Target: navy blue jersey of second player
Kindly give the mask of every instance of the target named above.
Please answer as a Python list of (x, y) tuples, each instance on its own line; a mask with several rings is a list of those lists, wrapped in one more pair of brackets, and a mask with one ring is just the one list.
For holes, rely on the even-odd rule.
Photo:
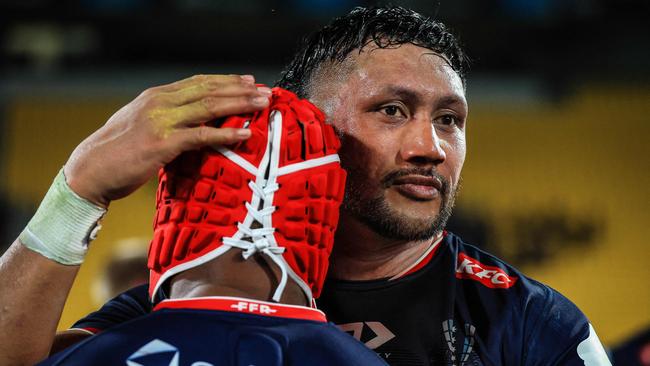
[(362, 344), (326, 321), (324, 314), (315, 309), (230, 297), (207, 297), (164, 301), (149, 314), (113, 327), (49, 358), (39, 365), (100, 366), (118, 365), (141, 366), (263, 366), (307, 365), (311, 366), (356, 365), (386, 365), (382, 359)]
[[(460, 238), (448, 233), (414, 270), (398, 278), (367, 281), (353, 281), (327, 280), (318, 304), (330, 320), (375, 351), (392, 366), (446, 365), (610, 365), (609, 361), (599, 340), (584, 314), (566, 298), (551, 288), (529, 278), (497, 258), (463, 242)], [(74, 328), (105, 329), (122, 320), (125, 315), (136, 316), (149, 312), (146, 303), (146, 287), (141, 287), (124, 294), (108, 303), (105, 307), (76, 323)]]

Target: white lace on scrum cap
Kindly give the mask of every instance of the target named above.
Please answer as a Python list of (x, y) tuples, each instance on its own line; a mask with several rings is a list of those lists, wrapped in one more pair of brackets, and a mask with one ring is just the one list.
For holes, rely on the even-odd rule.
[(279, 302), (286, 286), (289, 277), (295, 280), (308, 297), (308, 303), (312, 302), (311, 289), (290, 267), (282, 256), (286, 248), (278, 246), (274, 236), (275, 230), (272, 221), (272, 214), (277, 209), (273, 205), (274, 193), (279, 189), (277, 178), (282, 175), (339, 161), (338, 155), (334, 154), (289, 165), (279, 168), (281, 148), (282, 127), (282, 114), (278, 111), (271, 111), (267, 144), (265, 153), (259, 167), (255, 167), (235, 153), (223, 147), (219, 148), (220, 152), (236, 164), (255, 175), (255, 181), (249, 181), (248, 186), (252, 192), (251, 202), (246, 202), (247, 215), (243, 222), (238, 224), (238, 230), (232, 237), (223, 237), (223, 243), (228, 246), (243, 249), (242, 255), (245, 260), (257, 253), (265, 255), (281, 269), (281, 279), (272, 298), (275, 302)]

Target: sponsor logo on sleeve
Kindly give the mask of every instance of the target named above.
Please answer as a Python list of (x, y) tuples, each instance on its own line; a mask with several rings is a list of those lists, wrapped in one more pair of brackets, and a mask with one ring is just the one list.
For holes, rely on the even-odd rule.
[(458, 261), (456, 269), (456, 278), (463, 279), (471, 279), (477, 281), (490, 288), (510, 288), (516, 283), (517, 277), (510, 276), (502, 269), (498, 267), (485, 265), (481, 263), (477, 260), (468, 256), (464, 253), (458, 253)]

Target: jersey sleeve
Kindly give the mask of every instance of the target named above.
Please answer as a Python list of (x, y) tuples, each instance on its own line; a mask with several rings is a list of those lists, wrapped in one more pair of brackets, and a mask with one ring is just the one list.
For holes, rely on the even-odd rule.
[(524, 357), (526, 365), (611, 366), (611, 362), (594, 329), (584, 314), (569, 300), (558, 292), (546, 287), (546, 300), (532, 305), (528, 312), (537, 319), (533, 322), (532, 330), (528, 335), (524, 346), (527, 350)]
[(72, 325), (71, 329), (82, 329), (95, 334), (102, 331), (125, 322), (150, 313), (152, 309), (151, 303), (148, 299), (148, 286), (147, 284), (135, 287), (111, 299), (98, 310), (77, 321)]

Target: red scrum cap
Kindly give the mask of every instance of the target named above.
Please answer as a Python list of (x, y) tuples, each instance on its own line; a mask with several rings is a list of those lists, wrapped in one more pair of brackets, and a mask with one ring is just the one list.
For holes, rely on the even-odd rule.
[(326, 124), (324, 114), (308, 101), (299, 99), (294, 93), (274, 87), (269, 107), (252, 115), (234, 116), (226, 118), (221, 127), (249, 128), (252, 133), (250, 138), (234, 145), (185, 153), (160, 170), (154, 225), (154, 234), (149, 251), (150, 286), (149, 291), (152, 300), (163, 283), (173, 275), (205, 263), (232, 249), (241, 250), (245, 259), (257, 254), (264, 256), (281, 269), (282, 277), (272, 299), (279, 301), (288, 279), (295, 281), (303, 290), (310, 302), (319, 296), (327, 270), (345, 185), (346, 172), (340, 167), (338, 153), (340, 143), (332, 127)]

